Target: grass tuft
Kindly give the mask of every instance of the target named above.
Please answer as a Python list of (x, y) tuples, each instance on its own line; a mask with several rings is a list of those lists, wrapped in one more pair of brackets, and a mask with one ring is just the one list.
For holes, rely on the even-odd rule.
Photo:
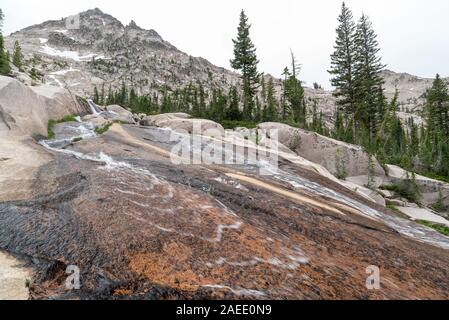
[(68, 115), (59, 120), (55, 120), (51, 119), (48, 121), (47, 130), (47, 138), (50, 139), (54, 139), (55, 137), (54, 128), (56, 124), (68, 122), (75, 122), (76, 120), (76, 116), (72, 115)]
[(433, 229), (442, 234), (446, 236), (449, 236), (449, 227), (447, 227), (443, 225), (438, 224), (423, 220), (417, 220), (416, 222), (420, 224), (428, 227)]

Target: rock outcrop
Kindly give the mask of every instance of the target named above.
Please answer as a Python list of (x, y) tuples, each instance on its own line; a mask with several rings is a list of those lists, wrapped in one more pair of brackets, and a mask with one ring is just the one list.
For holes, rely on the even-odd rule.
[[(327, 169), (286, 149), (278, 150), (278, 160), (274, 165), (260, 159), (253, 163), (202, 163), (194, 165), (173, 163), (172, 146), (181, 142), (183, 149), (200, 154), (213, 143), (223, 145), (222, 137), (203, 137), (204, 144), (191, 148), (190, 139), (173, 140), (172, 130), (194, 131), (194, 125), (203, 120), (191, 119), (186, 114), (168, 114), (144, 118), (144, 126), (114, 123), (102, 134), (95, 133), (93, 121), (106, 120), (111, 111), (96, 111), (82, 121), (59, 123), (54, 127), (55, 139), (36, 141), (29, 136), (43, 135), (45, 119), (73, 111), (58, 94), (40, 94), (19, 84), (13, 85), (24, 94), (21, 98), (8, 84), (0, 88), (2, 103), (3, 127), (0, 136), (0, 249), (15, 253), (20, 262), (27, 262), (33, 271), (30, 283), (32, 298), (41, 299), (365, 299), (447, 299), (449, 283), (446, 267), (449, 263), (449, 239), (433, 230), (403, 218), (370, 200), (370, 196), (332, 176)], [(382, 290), (369, 290), (366, 286), (366, 269), (374, 263), (382, 269)], [(81, 274), (81, 290), (66, 288), (67, 266), (77, 266)], [(236, 159), (244, 159), (251, 149), (260, 146), (253, 142), (241, 148), (245, 138), (232, 140)], [(334, 142), (308, 138), (307, 132), (301, 132), (306, 143), (323, 143), (323, 147), (334, 148)], [(22, 115), (34, 105), (43, 113), (26, 120)], [(11, 270), (11, 262), (0, 254), (0, 270)], [(224, 130), (221, 125), (205, 121), (206, 129)], [(18, 282), (12, 281), (6, 291), (13, 294)], [(56, 114), (49, 106), (63, 104)], [(29, 106), (17, 105), (14, 95)], [(126, 114), (114, 106), (115, 113)], [(354, 151), (347, 145), (349, 156)], [(13, 269), (23, 275), (23, 269)]]
[[(36, 275), (34, 285), (39, 298), (79, 299), (89, 298), (186, 299), (331, 299), (337, 298), (380, 299), (447, 298), (448, 280), (444, 272), (449, 260), (449, 240), (430, 230), (398, 217), (337, 183), (282, 157), (279, 162), (279, 171), (270, 176), (259, 176), (254, 168), (265, 164), (229, 166), (220, 164), (174, 165), (170, 158), (170, 131), (153, 126), (142, 128), (138, 126), (114, 124), (107, 133), (59, 148), (49, 147), (55, 160), (40, 168), (38, 176), (39, 193), (26, 201), (0, 202), (0, 220), (4, 231), (0, 235), (0, 246), (28, 256), (44, 259), (48, 263), (35, 265)], [(387, 281), (382, 282), (382, 290), (366, 290), (366, 270), (372, 261), (381, 266)], [(65, 289), (64, 276), (67, 265), (77, 265), (82, 271), (82, 290), (72, 291)], [(58, 126), (73, 126), (67, 122)], [(329, 273), (335, 279), (329, 282)]]
[[(272, 129), (277, 129), (279, 134), (279, 142), (290, 148), (298, 154), (306, 159), (324, 167), (332, 173), (337, 173), (337, 161), (341, 161), (344, 166), (348, 176), (357, 176), (366, 175), (368, 171), (369, 156), (360, 146), (352, 145), (314, 133), (295, 128), (285, 124), (277, 123), (261, 123), (258, 127), (265, 130)], [(376, 175), (380, 176), (384, 176), (385, 172), (375, 158), (373, 158), (373, 164)]]
[(163, 114), (145, 117), (141, 122), (142, 125), (147, 126), (154, 126), (164, 128), (168, 128), (182, 133), (212, 135), (224, 135), (225, 130), (221, 125), (215, 122), (210, 120), (200, 119), (192, 119), (188, 114), (182, 113), (170, 113), (166, 114)]
[(58, 120), (67, 115), (81, 114), (85, 112), (76, 102), (68, 91), (64, 89), (51, 86), (44, 85), (36, 87), (29, 87), (12, 78), (0, 76), (0, 134), (5, 134), (18, 136), (47, 135), (47, 124), (50, 119)]
[(23, 199), (34, 196), (35, 192), (32, 185), (35, 174), (40, 167), (52, 160), (51, 156), (44, 150), (38, 147), (32, 137), (37, 136), (43, 137), (47, 135), (47, 126), (50, 119), (58, 120), (67, 115), (80, 114), (84, 112), (80, 106), (73, 100), (69, 92), (63, 89), (49, 86), (29, 87), (14, 79), (0, 76), (0, 201), (5, 201), (13, 199)]
[[(449, 206), (449, 184), (444, 182), (433, 179), (420, 175), (415, 175), (415, 179), (416, 183), (419, 187), (422, 197), (421, 201), (425, 205), (431, 206), (436, 203), (441, 196), (442, 203)], [(399, 182), (404, 180), (411, 179), (413, 174), (397, 166), (393, 165), (387, 165), (388, 175), (388, 180), (384, 183), (392, 183)]]
[(109, 112), (108, 113), (107, 117), (112, 119), (114, 121), (118, 121), (124, 123), (131, 124), (135, 124), (133, 113), (118, 105), (111, 105), (105, 107), (105, 111)]

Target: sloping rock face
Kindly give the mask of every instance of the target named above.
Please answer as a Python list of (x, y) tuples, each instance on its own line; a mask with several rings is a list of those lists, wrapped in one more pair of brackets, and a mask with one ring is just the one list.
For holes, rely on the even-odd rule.
[(219, 124), (215, 122), (210, 120), (200, 119), (191, 119), (189, 115), (184, 113), (169, 113), (167, 114), (163, 114), (152, 116), (148, 116), (144, 118), (141, 122), (142, 125), (149, 126), (154, 126), (164, 128), (169, 128), (175, 131), (179, 131), (188, 133), (201, 134), (207, 134), (208, 132), (211, 134), (219, 134), (223, 135), (225, 131), (223, 127)]
[[(262, 130), (277, 129), (279, 133), (279, 142), (289, 147), (298, 154), (308, 160), (323, 166), (332, 173), (337, 172), (337, 155), (339, 152), (341, 164), (344, 164), (348, 176), (357, 176), (366, 175), (368, 171), (368, 166), (369, 158), (366, 152), (359, 146), (349, 144), (300, 129), (294, 128), (288, 125), (279, 123), (263, 123), (258, 126)], [(373, 157), (375, 173), (379, 176), (384, 176), (385, 172), (377, 161)]]
[(47, 124), (50, 119), (60, 119), (67, 115), (83, 113), (82, 108), (73, 100), (69, 92), (63, 89), (47, 86), (43, 86), (30, 88), (11, 78), (0, 76), (0, 200), (15, 199), (23, 199), (35, 195), (31, 185), (33, 177), (39, 167), (53, 159), (47, 152), (39, 148), (30, 136), (47, 136)]
[[(436, 180), (419, 175), (415, 175), (415, 180), (420, 189), (420, 191), (422, 194), (422, 199), (423, 204), (430, 206), (434, 204), (439, 200), (440, 196), (442, 201), (444, 205), (449, 205), (449, 184), (441, 181)], [(405, 170), (397, 166), (393, 165), (387, 165), (389, 179), (385, 182), (396, 182), (401, 181), (412, 178), (412, 173)]]
[[(51, 162), (54, 158), (47, 152), (37, 145), (31, 136), (45, 136), (47, 132), (47, 124), (49, 119), (60, 119), (66, 115), (82, 113), (82, 110), (72, 98), (69, 92), (59, 88), (44, 86), (30, 88), (11, 78), (0, 76), (0, 202), (12, 200), (22, 200), (31, 199), (39, 193), (39, 186), (34, 183), (39, 180), (38, 173), (42, 166)], [(31, 272), (20, 265), (24, 264), (13, 257), (0, 251), (0, 299), (28, 299), (28, 290), (26, 286), (26, 280), (31, 276)], [(8, 227), (1, 221), (0, 228), (2, 235)]]
[[(449, 299), (447, 269), (449, 262), (449, 239), (432, 230), (404, 219), (344, 187), (323, 168), (289, 152), (280, 151), (276, 165), (262, 161), (241, 164), (203, 163), (195, 165), (174, 163), (172, 151), (176, 148), (191, 150), (190, 139), (177, 139), (188, 132), (173, 134), (179, 123), (188, 128), (196, 120), (181, 114), (150, 118), (151, 126), (113, 124), (104, 136), (95, 135), (91, 121), (62, 123), (55, 127), (56, 139), (39, 141), (3, 132), (0, 139), (0, 250), (16, 254), (33, 268), (31, 298), (76, 299), (377, 299)], [(381, 290), (372, 290), (366, 286), (367, 272), (371, 266), (379, 266)], [(79, 270), (81, 289), (73, 289), (66, 284), (67, 268)], [(224, 142), (217, 137), (203, 137), (199, 152)], [(39, 134), (43, 115), (36, 116), (37, 125), (19, 129), (29, 135)], [(237, 148), (242, 141), (235, 141), (235, 158), (243, 158), (255, 145)], [(19, 125), (28, 124), (27, 119), (19, 119), (11, 105), (3, 107)], [(0, 255), (0, 270), (11, 265)], [(38, 104), (41, 98), (33, 91), (36, 101), (28, 101)], [(81, 135), (85, 138), (75, 142), (72, 138)], [(261, 168), (272, 174), (260, 175)], [(57, 97), (47, 92), (46, 99)], [(6, 291), (13, 292), (14, 282)]]
[(132, 112), (129, 111), (122, 107), (118, 105), (111, 105), (106, 107), (105, 106), (105, 110), (109, 112), (109, 114), (111, 114), (113, 118), (113, 120), (118, 121), (129, 124), (133, 124), (135, 123), (134, 118)]
[(34, 135), (39, 134), (46, 137), (47, 131), (47, 124), (50, 119), (58, 120), (67, 115), (79, 114), (83, 112), (82, 108), (78, 105), (67, 90), (51, 86), (29, 87), (12, 78), (0, 76), (0, 134), (13, 134), (17, 136), (24, 135)]
[[(227, 166), (223, 165), (174, 165), (169, 157), (172, 147), (179, 142), (170, 140), (171, 130), (115, 124), (105, 135), (81, 141), (59, 149), (50, 141), (43, 143), (55, 159), (40, 167), (35, 184), (40, 192), (31, 199), (0, 202), (0, 221), (3, 231), (0, 236), (0, 248), (34, 258), (35, 275), (33, 286), (34, 298), (171, 299), (381, 299), (448, 298), (447, 266), (449, 262), (449, 240), (432, 231), (400, 218), (326, 178), (280, 158), (278, 173), (271, 176), (259, 176), (252, 165)], [(381, 290), (370, 290), (366, 287), (367, 269), (371, 264), (381, 268)], [(75, 266), (80, 269), (81, 290), (71, 290), (66, 287), (66, 266)]]
[(414, 220), (422, 220), (431, 222), (448, 227), (449, 227), (449, 220), (446, 219), (425, 208), (421, 208), (403, 207), (399, 206), (398, 209), (405, 214)]

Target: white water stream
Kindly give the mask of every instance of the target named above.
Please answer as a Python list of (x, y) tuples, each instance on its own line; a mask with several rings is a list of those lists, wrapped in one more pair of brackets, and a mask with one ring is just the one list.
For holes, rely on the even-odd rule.
[[(265, 172), (272, 172), (274, 178), (289, 183), (292, 187), (305, 190), (340, 202), (360, 211), (368, 216), (379, 219), (392, 228), (402, 234), (422, 242), (428, 243), (445, 249), (449, 249), (449, 237), (446, 237), (431, 229), (420, 225), (412, 221), (389, 215), (374, 209), (354, 199), (348, 197), (338, 192), (320, 185), (298, 176), (282, 171), (266, 161), (259, 161), (256, 165), (259, 169), (263, 168)], [(75, 138), (92, 138), (96, 136), (93, 126), (89, 123), (82, 122), (77, 127), (73, 127), (74, 131), (74, 135), (68, 138), (40, 141), (40, 144), (46, 148), (53, 151), (70, 155), (82, 160), (97, 162), (105, 165), (106, 170), (116, 168), (129, 170), (147, 175), (157, 180), (157, 179), (151, 172), (146, 169), (137, 167), (122, 161), (117, 161), (102, 152), (93, 155), (67, 149), (63, 148)], [(146, 131), (154, 134), (157, 138), (168, 142), (173, 133), (171, 130), (155, 128), (148, 127)], [(88, 102), (92, 109), (92, 113), (97, 114), (94, 102)], [(194, 150), (194, 152), (201, 152), (201, 150)], [(201, 148), (206, 147), (203, 144)]]

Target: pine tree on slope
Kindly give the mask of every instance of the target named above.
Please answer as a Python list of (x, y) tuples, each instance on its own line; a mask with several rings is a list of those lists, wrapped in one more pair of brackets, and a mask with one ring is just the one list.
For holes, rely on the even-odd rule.
[[(337, 103), (340, 109), (346, 113), (347, 117), (352, 118), (356, 112), (354, 86), (354, 74), (355, 52), (355, 32), (356, 28), (351, 10), (350, 10), (343, 1), (341, 13), (338, 19), (340, 24), (336, 30), (337, 34), (336, 42), (334, 47), (335, 51), (331, 56), (331, 68), (329, 72), (332, 76), (331, 83), (335, 88), (334, 94), (337, 99), (338, 97)], [(355, 128), (353, 128), (353, 133), (355, 136)], [(353, 121), (353, 127), (355, 124)]]
[(20, 71), (22, 68), (22, 52), (21, 47), (18, 41), (15, 41), (13, 55), (13, 63)]
[(357, 103), (356, 107), (355, 120), (359, 123), (361, 127), (368, 131), (369, 146), (372, 146), (378, 129), (378, 125), (382, 120), (384, 107), (383, 105), (385, 101), (382, 86), (384, 82), (380, 74), (384, 67), (378, 54), (380, 50), (376, 35), (373, 29), (371, 21), (366, 15), (362, 15), (357, 26), (354, 40), (355, 44), (354, 92)]
[(0, 8), (0, 75), (8, 75), (11, 71), (10, 65), (9, 64), (9, 60), (5, 51), (4, 46), (4, 41), (2, 33), (2, 29), (4, 17), (2, 10)]
[(243, 88), (243, 116), (245, 120), (252, 120), (255, 103), (254, 99), (256, 95), (257, 85), (259, 82), (259, 75), (257, 70), (258, 60), (256, 54), (256, 49), (251, 40), (249, 33), (251, 25), (248, 23), (248, 19), (243, 10), (242, 9), (240, 16), (240, 22), (238, 28), (238, 32), (237, 39), (233, 40), (234, 46), (234, 59), (230, 61), (232, 67), (236, 70), (240, 70), (242, 74)]

